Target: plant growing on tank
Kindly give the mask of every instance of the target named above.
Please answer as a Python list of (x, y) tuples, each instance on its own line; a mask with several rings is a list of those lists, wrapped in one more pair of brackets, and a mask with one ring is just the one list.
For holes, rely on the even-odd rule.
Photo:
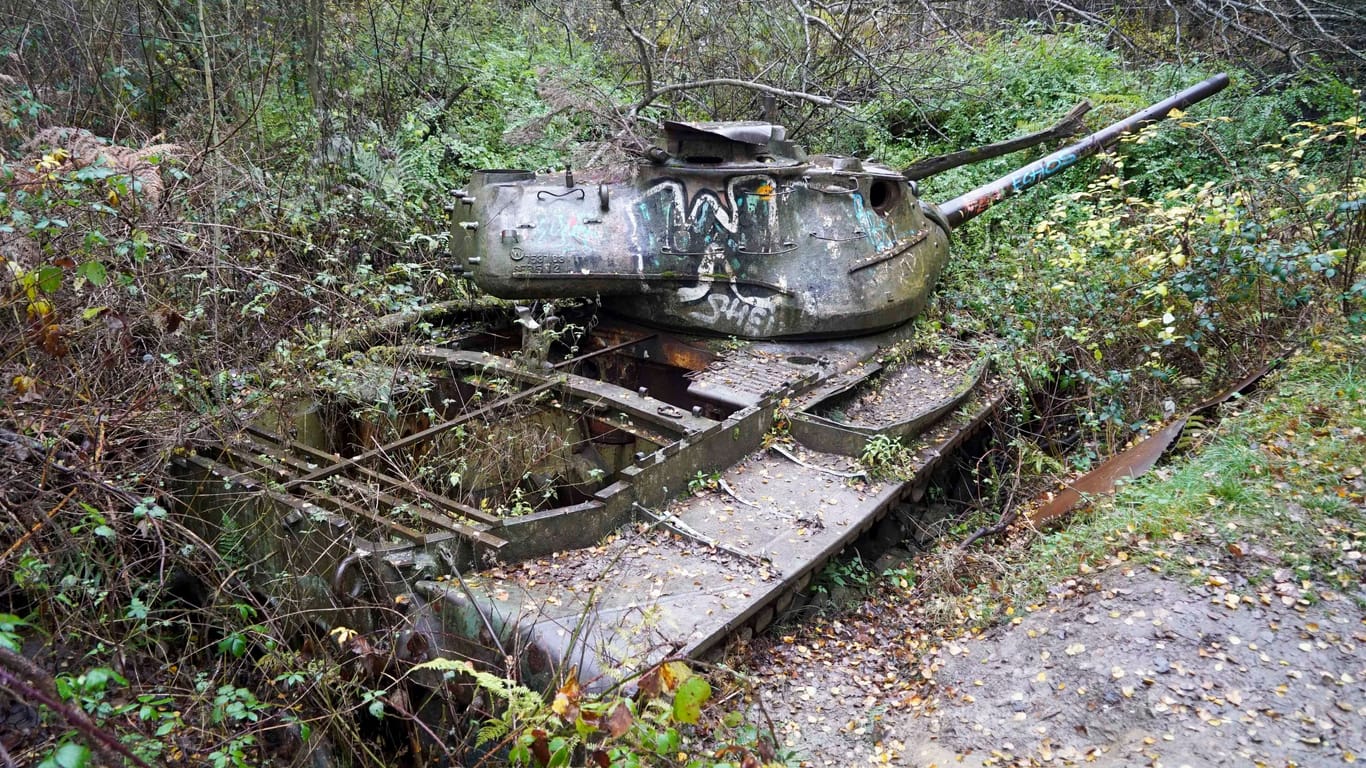
[(879, 434), (868, 440), (860, 457), (859, 462), (867, 471), (871, 477), (882, 479), (894, 477), (905, 474), (911, 462), (912, 456), (909, 448), (905, 446), (900, 438)]
[(688, 490), (693, 495), (702, 495), (708, 491), (715, 490), (720, 487), (721, 476), (719, 472), (707, 473), (699, 469), (694, 476), (688, 483)]

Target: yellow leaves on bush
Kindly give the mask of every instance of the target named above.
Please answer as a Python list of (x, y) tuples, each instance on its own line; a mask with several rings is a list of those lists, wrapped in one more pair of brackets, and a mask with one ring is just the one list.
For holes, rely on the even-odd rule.
[(46, 174), (51, 174), (63, 165), (71, 156), (69, 151), (63, 148), (59, 148), (43, 155), (34, 168), (35, 172)]
[(582, 689), (577, 679), (577, 670), (571, 670), (565, 682), (557, 691), (551, 706), (552, 711), (565, 722), (573, 722), (579, 718), (580, 704), (582, 697)]
[(337, 626), (329, 631), (329, 635), (332, 636), (339, 646), (343, 647), (359, 634), (356, 630), (343, 626)]

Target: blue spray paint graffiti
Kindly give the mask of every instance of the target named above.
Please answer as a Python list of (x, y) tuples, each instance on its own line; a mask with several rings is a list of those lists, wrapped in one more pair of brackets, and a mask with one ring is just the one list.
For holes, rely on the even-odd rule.
[(674, 179), (659, 180), (645, 193), (636, 207), (637, 227), (650, 237), (649, 249), (654, 256), (660, 252), (699, 255), (714, 244), (721, 245), (732, 266), (741, 267), (740, 261), (734, 259), (744, 242), (742, 234), (763, 239), (769, 239), (774, 211), (771, 200), (775, 186), (770, 177), (763, 175), (743, 175), (726, 179), (724, 193), (705, 187), (694, 192), (690, 199), (684, 182)]
[(1011, 178), (1011, 185), (1014, 191), (1021, 191), (1051, 176), (1075, 163), (1079, 157), (1074, 153), (1070, 152), (1059, 156), (1049, 156), (1023, 169), (1017, 174)]
[(865, 205), (862, 194), (853, 192), (852, 197), (854, 203), (856, 220), (858, 221), (859, 228), (879, 252), (892, 247), (895, 243), (889, 223)]

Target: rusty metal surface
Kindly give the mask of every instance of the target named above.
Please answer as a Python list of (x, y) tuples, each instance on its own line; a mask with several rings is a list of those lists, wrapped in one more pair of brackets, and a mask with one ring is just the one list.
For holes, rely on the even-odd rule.
[(1179, 437), (1189, 419), (1228, 401), (1251, 388), (1285, 359), (1278, 356), (1240, 381), (1170, 422), (1160, 429), (1071, 483), (1050, 500), (1030, 513), (1027, 518), (1036, 528), (1053, 524), (1093, 497), (1112, 493), (1122, 480), (1139, 476), (1151, 469)]
[(1163, 428), (1106, 461), (1096, 468), (1071, 483), (1046, 504), (1028, 515), (1030, 522), (1037, 527), (1052, 524), (1091, 497), (1111, 493), (1121, 480), (1139, 476), (1153, 467), (1167, 449), (1179, 436), (1188, 418), (1184, 416), (1167, 424)]

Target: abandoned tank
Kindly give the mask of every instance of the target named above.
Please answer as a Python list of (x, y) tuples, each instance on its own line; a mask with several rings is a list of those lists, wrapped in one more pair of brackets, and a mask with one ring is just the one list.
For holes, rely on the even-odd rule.
[(823, 338), (870, 334), (900, 325), (919, 315), (949, 256), (950, 232), (997, 201), (1024, 190), (1115, 143), (1120, 136), (1223, 89), (1228, 79), (1220, 74), (983, 187), (940, 205), (921, 199), (916, 182), (889, 167), (851, 157), (811, 155), (787, 139), (784, 127), (763, 122), (663, 123), (664, 145), (650, 148), (628, 179), (584, 181), (568, 169), (559, 174), (514, 170), (476, 171), (468, 189), (459, 191), (452, 242), (455, 260), (487, 294), (515, 300), (597, 296), (611, 312), (633, 320), (678, 331), (757, 339)]
[[(452, 257), (486, 293), (514, 301), (587, 296), (588, 317), (563, 317), (521, 306), (517, 317), (484, 307), (458, 311), (440, 343), (378, 347), (350, 358), (356, 379), (386, 388), (390, 411), (377, 415), (359, 385), (348, 402), (320, 401), (183, 459), (183, 494), (205, 537), (231, 547), (260, 583), (318, 632), (350, 626), (407, 661), (464, 657), (545, 686), (571, 666), (589, 686), (610, 686), (618, 674), (669, 657), (702, 655), (732, 636), (761, 630), (797, 601), (825, 563), (870, 530), (891, 538), (932, 528), (921, 503), (937, 472), (1002, 403), (1003, 391), (981, 358), (884, 357), (907, 338), (949, 256), (951, 231), (982, 211), (1115, 143), (1120, 136), (1221, 90), (1228, 80), (1221, 74), (951, 201), (925, 202), (907, 174), (857, 159), (805, 154), (776, 124), (670, 122), (657, 146), (625, 177), (505, 170), (478, 171), (452, 207)], [(893, 441), (906, 458), (896, 479), (869, 477), (857, 459), (873, 439)], [(393, 393), (409, 378), (425, 381), (404, 400)]]

